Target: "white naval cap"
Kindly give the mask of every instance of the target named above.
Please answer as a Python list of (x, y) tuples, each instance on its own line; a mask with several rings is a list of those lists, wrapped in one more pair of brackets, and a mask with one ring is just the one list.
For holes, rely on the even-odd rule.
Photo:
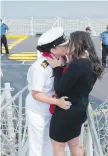
[(54, 28), (53, 28), (42, 34), (38, 40), (38, 46), (48, 45), (49, 44), (53, 46), (51, 47), (62, 46), (68, 45), (69, 41), (69, 40), (64, 34), (64, 29), (61, 27), (56, 27)]

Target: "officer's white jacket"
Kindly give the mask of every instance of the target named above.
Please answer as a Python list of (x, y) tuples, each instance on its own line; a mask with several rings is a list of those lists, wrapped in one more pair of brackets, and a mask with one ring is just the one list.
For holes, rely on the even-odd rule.
[(50, 65), (46, 65), (44, 64), (46, 59), (46, 57), (42, 56), (36, 61), (35, 61), (29, 69), (27, 74), (27, 78), (28, 84), (29, 93), (26, 100), (26, 104), (28, 108), (43, 115), (48, 115), (50, 114), (49, 109), (50, 105), (48, 104), (46, 104), (34, 99), (32, 96), (31, 91), (33, 90), (42, 92), (49, 96), (55, 95), (54, 94), (54, 83), (53, 70)]

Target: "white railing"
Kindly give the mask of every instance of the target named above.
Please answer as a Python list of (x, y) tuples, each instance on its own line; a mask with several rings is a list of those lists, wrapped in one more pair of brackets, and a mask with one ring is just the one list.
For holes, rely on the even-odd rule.
[(88, 115), (88, 119), (90, 127), (93, 140), (94, 144), (95, 142), (94, 147), (94, 154), (97, 156), (96, 153), (99, 152), (98, 156), (107, 156), (108, 154), (108, 96), (105, 101), (94, 110), (93, 111), (91, 107), (89, 110)]
[[(0, 122), (0, 153), (1, 151), (0, 155), (13, 156), (26, 156), (25, 152), (25, 148), (23, 147), (27, 146), (27, 138), (26, 134), (27, 126), (25, 119), (25, 107), (23, 104), (22, 98), (23, 94), (27, 90), (27, 86), (24, 88), (19, 92), (18, 92), (12, 99), (10, 89), (11, 91), (10, 85), (8, 82), (6, 85), (5, 83), (5, 88), (0, 90), (2, 90), (2, 91), (0, 95), (1, 99), (3, 99), (1, 104), (0, 111), (1, 115)], [(27, 151), (29, 149), (27, 148), (26, 148)]]
[(106, 30), (106, 25), (108, 25), (108, 19), (101, 19), (97, 20), (87, 18), (74, 20), (68, 19), (59, 18), (59, 17), (51, 19), (36, 19), (32, 17), (27, 19), (9, 19), (5, 17), (4, 20), (4, 21), (9, 27), (9, 34), (12, 35), (31, 35), (33, 36), (37, 34), (41, 34), (43, 33), (52, 27), (61, 26), (65, 29), (67, 35), (68, 35), (72, 32), (77, 30), (81, 30), (85, 31), (85, 29), (88, 25), (89, 26), (92, 28), (92, 34), (95, 36), (99, 36), (101, 32)]
[[(25, 104), (24, 100), (25, 96), (25, 93), (27, 93), (27, 86), (25, 87), (12, 98), (10, 95), (11, 95), (10, 88), (9, 84), (4, 86), (9, 86), (3, 90), (2, 95), (5, 94), (5, 96), (4, 103), (2, 103), (1, 108), (1, 113), (0, 128), (1, 126), (0, 135), (1, 147), (0, 151), (2, 156), (3, 154), (7, 156), (11, 155), (12, 156), (27, 156), (28, 150), (28, 146), (27, 127), (25, 115)], [(107, 156), (108, 150), (108, 111), (106, 108), (108, 108), (108, 101), (104, 103), (95, 110), (97, 111), (93, 111), (91, 105), (88, 107), (87, 114), (88, 118), (87, 122), (83, 125), (80, 139), (81, 141), (82, 146), (84, 146), (86, 156)], [(66, 149), (67, 156), (70, 156), (70, 152), (67, 146)], [(103, 116), (103, 120), (104, 119), (101, 124), (100, 118), (96, 117), (101, 115), (101, 120)], [(103, 107), (105, 107), (104, 110), (106, 112), (105, 114), (101, 111), (103, 111)], [(102, 132), (104, 132), (103, 136), (102, 137)]]

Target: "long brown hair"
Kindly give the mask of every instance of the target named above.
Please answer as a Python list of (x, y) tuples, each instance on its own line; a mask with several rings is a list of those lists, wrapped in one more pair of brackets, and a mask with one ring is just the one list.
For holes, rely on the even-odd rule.
[[(94, 77), (101, 78), (101, 77), (103, 70), (100, 59), (98, 58), (95, 48), (94, 44), (90, 36), (91, 35), (86, 32), (82, 31), (77, 31), (70, 34), (70, 52), (69, 52), (72, 59), (78, 58), (79, 57), (84, 54), (85, 54), (85, 51), (86, 49), (89, 55), (89, 58), (92, 63), (93, 69), (93, 73)], [(71, 49), (72, 49), (73, 45), (75, 47), (74, 52), (74, 54)]]

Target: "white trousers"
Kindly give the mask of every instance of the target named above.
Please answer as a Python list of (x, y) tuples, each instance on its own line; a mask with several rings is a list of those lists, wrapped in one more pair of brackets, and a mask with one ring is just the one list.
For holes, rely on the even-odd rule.
[(29, 156), (53, 156), (53, 150), (49, 136), (49, 127), (51, 116), (43, 116), (39, 114), (37, 114), (31, 110), (30, 109), (26, 111), (28, 123), (28, 134), (29, 150)]

